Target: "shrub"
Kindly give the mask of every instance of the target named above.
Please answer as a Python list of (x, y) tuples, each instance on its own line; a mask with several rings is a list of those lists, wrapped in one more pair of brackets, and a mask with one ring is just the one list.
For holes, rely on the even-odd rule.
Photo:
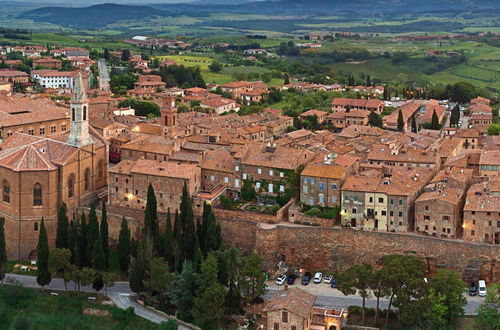
[(321, 214), (321, 210), (319, 208), (315, 207), (314, 207), (304, 213), (309, 216), (319, 216), (317, 215)]
[(223, 194), (220, 198), (221, 204), (223, 208), (229, 210), (233, 209), (233, 201), (231, 199), (224, 195)]

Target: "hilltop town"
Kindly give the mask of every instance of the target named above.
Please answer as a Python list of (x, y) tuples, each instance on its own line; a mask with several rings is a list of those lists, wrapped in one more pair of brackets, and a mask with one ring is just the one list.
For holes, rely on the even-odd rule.
[[(195, 67), (172, 56), (146, 55), (140, 49), (199, 50), (201, 46), (177, 40), (137, 36), (126, 41), (137, 48), (102, 50), (74, 47), (31, 45), (0, 45), (0, 204), (7, 260), (40, 263), (40, 240), (42, 227), (48, 250), (65, 248), (82, 258), (78, 266), (109, 270), (109, 256), (95, 251), (121, 245), (124, 231), (136, 245), (127, 250), (133, 256), (120, 266), (123, 274), (139, 274), (140, 280), (130, 279), (131, 290), (155, 295), (155, 307), (164, 305), (169, 313), (174, 305), (146, 280), (152, 271), (149, 262), (136, 270), (138, 255), (165, 263), (158, 273), (185, 273), (184, 264), (193, 262), (191, 271), (205, 274), (226, 246), (241, 250), (240, 272), (253, 276), (244, 264), (271, 275), (299, 276), (319, 270), (339, 274), (359, 264), (377, 268), (391, 255), (409, 255), (422, 265), (422, 277), (433, 276), (440, 269), (453, 270), (465, 283), (500, 282), (500, 147), (499, 98), (495, 92), (459, 82), (444, 87), (396, 85), (367, 77), (335, 81), (335, 77), (313, 81), (293, 72), (232, 78), (224, 83), (211, 82)], [(345, 327), (348, 308), (319, 308), (314, 293), (289, 288), (285, 293), (271, 297), (263, 304), (256, 304), (258, 294), (247, 305), (259, 308), (263, 316), (255, 324), (270, 329), (285, 329), (290, 320), (304, 322), (297, 328), (312, 329), (311, 325)], [(232, 61), (257, 61), (294, 52), (315, 51), (327, 36), (311, 35), (299, 43), (281, 44), (277, 54), (262, 48), (234, 49), (220, 42), (212, 46), (232, 56)], [(61, 219), (65, 216), (67, 234), (81, 235), (85, 218), (96, 220), (97, 237), (87, 249), (68, 238), (61, 244)], [(206, 329), (220, 322), (194, 314), (184, 318), (180, 306), (176, 315), (181, 319)], [(226, 63), (211, 60), (208, 70), (216, 75)], [(454, 57), (461, 54), (433, 52), (427, 56)], [(225, 279), (229, 290), (237, 284), (235, 278)], [(97, 224), (106, 218), (106, 228)], [(256, 293), (265, 294), (265, 285)]]

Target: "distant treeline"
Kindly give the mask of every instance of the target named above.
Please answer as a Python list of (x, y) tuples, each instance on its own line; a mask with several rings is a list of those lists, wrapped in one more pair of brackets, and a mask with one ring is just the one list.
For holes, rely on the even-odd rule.
[(29, 34), (30, 32), (30, 31), (23, 29), (13, 29), (0, 27), (0, 34), (5, 34), (9, 33), (18, 34)]
[(250, 39), (267, 39), (267, 35), (262, 35), (256, 34), (254, 35), (247, 35), (246, 37)]

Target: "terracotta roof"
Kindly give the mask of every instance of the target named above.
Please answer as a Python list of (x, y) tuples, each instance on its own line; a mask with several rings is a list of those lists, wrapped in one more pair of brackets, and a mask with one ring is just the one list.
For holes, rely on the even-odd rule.
[(479, 164), (482, 165), (495, 165), (500, 166), (500, 150), (495, 150), (497, 151), (488, 151), (482, 152), (480, 157)]
[(500, 180), (495, 180), (497, 181), (492, 181), (475, 184), (471, 186), (467, 194), (466, 203), (465, 201), (464, 211), (494, 212), (499, 212), (500, 208)]
[(6, 78), (13, 77), (28, 77), (30, 76), (26, 73), (21, 71), (15, 70), (0, 70), (0, 77), (8, 77)]
[(444, 187), (444, 188), (431, 191), (427, 191), (423, 193), (417, 198), (416, 203), (425, 201), (434, 200), (439, 200), (450, 204), (457, 205), (461, 200), (464, 190), (455, 188), (448, 187)]
[(168, 161), (166, 162), (144, 159), (143, 158), (134, 161), (126, 160), (116, 165), (109, 170), (110, 173), (123, 174), (139, 174), (185, 179), (190, 179), (196, 171), (200, 171), (200, 169), (197, 165), (189, 164), (183, 164)]
[(352, 107), (361, 107), (374, 108), (383, 107), (384, 103), (380, 100), (376, 99), (359, 99), (339, 98), (334, 98), (332, 101), (332, 106), (344, 106), (344, 107), (348, 105)]
[(0, 127), (6, 127), (32, 123), (35, 124), (43, 122), (69, 118), (69, 110), (60, 106), (58, 106), (53, 102), (41, 99), (35, 99), (27, 97), (0, 97)]
[(309, 110), (301, 114), (300, 117), (314, 116), (315, 115), (319, 117), (324, 116), (328, 114), (328, 112), (314, 109), (310, 110)]
[(338, 180), (343, 178), (345, 174), (345, 167), (337, 165), (321, 164), (308, 164), (304, 169), (301, 174), (301, 176), (315, 177), (322, 178), (334, 179), (338, 179)]
[(224, 147), (217, 149), (208, 151), (204, 154), (203, 159), (201, 164), (203, 169), (233, 173), (235, 167), (234, 164), (234, 159), (231, 155), (228, 149)]
[(259, 166), (272, 168), (287, 169), (294, 170), (311, 159), (315, 154), (307, 150), (303, 150), (287, 147), (278, 146), (274, 148), (274, 152), (264, 145), (258, 144), (250, 144), (245, 154), (241, 159), (241, 163), (255, 166)]
[(298, 315), (307, 320), (311, 314), (316, 297), (313, 295), (301, 289), (297, 288), (291, 288), (286, 291), (276, 291), (270, 299), (265, 305), (263, 311), (266, 312), (280, 310), (285, 310)]
[(32, 171), (53, 170), (57, 169), (57, 165), (63, 165), (77, 153), (78, 149), (63, 142), (51, 139), (33, 136), (16, 132), (4, 141), (0, 146), (0, 166), (9, 168), (15, 171)]

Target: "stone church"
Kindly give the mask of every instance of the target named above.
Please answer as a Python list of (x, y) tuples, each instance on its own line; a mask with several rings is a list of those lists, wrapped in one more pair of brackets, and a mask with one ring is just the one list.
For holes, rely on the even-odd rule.
[(81, 75), (76, 78), (70, 106), (70, 131), (48, 138), (15, 132), (0, 145), (0, 217), (5, 218), (5, 232), (7, 255), (10, 260), (29, 260), (36, 259), (36, 248), (38, 241), (38, 233), (42, 216), (45, 220), (50, 248), (54, 247), (55, 243), (58, 206), (63, 202), (67, 204), (69, 220), (77, 217), (78, 206), (86, 206), (100, 194), (106, 192), (107, 182), (107, 146), (104, 139), (89, 125), (88, 102)]

